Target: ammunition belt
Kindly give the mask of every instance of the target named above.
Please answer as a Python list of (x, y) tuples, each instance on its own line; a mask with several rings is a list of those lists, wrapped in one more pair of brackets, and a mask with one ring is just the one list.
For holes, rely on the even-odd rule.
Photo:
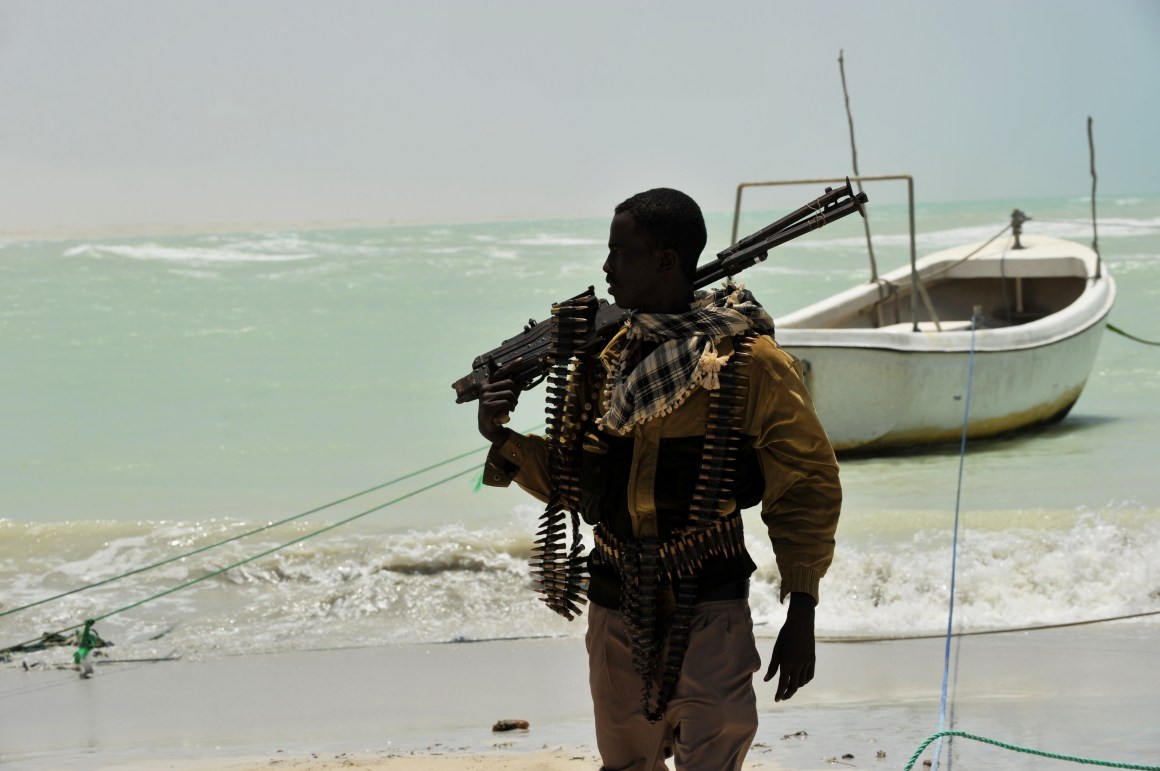
[[(704, 560), (710, 556), (739, 554), (743, 544), (740, 513), (725, 512), (742, 442), (738, 431), (748, 396), (747, 367), (758, 333), (748, 332), (733, 338), (734, 352), (719, 376), (720, 388), (710, 391), (707, 423), (700, 471), (690, 506), (689, 526), (676, 536), (662, 543), (656, 537), (618, 541), (603, 527), (596, 528), (597, 554), (611, 557), (620, 574), (623, 617), (630, 637), (634, 668), (642, 680), (641, 703), (645, 718), (654, 723), (661, 719), (676, 688), (687, 647), (697, 590), (697, 577)], [(666, 634), (658, 614), (665, 588), (661, 579), (667, 574), (675, 597), (675, 609), (667, 624), (668, 652), (658, 684), (659, 653)], [(656, 688), (655, 706), (652, 689)]]
[[(549, 442), (549, 474), (551, 482), (551, 494), (539, 521), (540, 527), (530, 561), (531, 572), (542, 601), (551, 609), (570, 620), (582, 613), (580, 606), (586, 602), (586, 561), (579, 528), (579, 470), (581, 449), (580, 428), (592, 416), (593, 404), (581, 402), (578, 384), (584, 382), (590, 358), (576, 355), (594, 328), (597, 303), (594, 295), (586, 295), (553, 307), (552, 312), (556, 322), (548, 350), (546, 423)], [(569, 515), (571, 519), (570, 547), (567, 531)]]
[[(705, 527), (682, 529), (679, 533), (660, 543), (657, 550), (657, 567), (674, 585), (682, 579), (696, 576), (707, 559), (714, 557), (739, 557), (743, 552), (743, 532), (742, 519), (739, 513), (735, 512)], [(593, 530), (596, 558), (603, 563), (611, 566), (622, 576), (631, 571), (626, 561), (636, 558), (636, 551), (601, 525), (597, 525)]]
[[(697, 577), (706, 558), (739, 555), (743, 547), (741, 516), (726, 509), (740, 448), (739, 424), (747, 398), (746, 368), (757, 333), (751, 332), (734, 337), (734, 352), (719, 376), (720, 388), (711, 391), (700, 470), (690, 505), (688, 526), (664, 542), (654, 538), (618, 540), (599, 525), (594, 531), (597, 559), (609, 560), (620, 574), (623, 618), (630, 636), (634, 668), (642, 679), (641, 702), (645, 717), (652, 723), (661, 719), (674, 692), (686, 652), (697, 589)], [(579, 605), (586, 602), (586, 566), (579, 531), (579, 474), (582, 428), (594, 415), (595, 405), (582, 399), (601, 391), (600, 367), (589, 373), (590, 357), (577, 354), (595, 320), (595, 297), (588, 296), (553, 308), (556, 324), (547, 362), (547, 431), (549, 442), (550, 497), (541, 518), (531, 562), (532, 573), (545, 604), (570, 620), (581, 613)], [(671, 617), (662, 620), (659, 611), (671, 585), (676, 605)], [(668, 651), (658, 683), (659, 657), (667, 635)], [(566, 550), (567, 520), (571, 517), (571, 545)], [(592, 378), (591, 389), (586, 395), (584, 385)]]

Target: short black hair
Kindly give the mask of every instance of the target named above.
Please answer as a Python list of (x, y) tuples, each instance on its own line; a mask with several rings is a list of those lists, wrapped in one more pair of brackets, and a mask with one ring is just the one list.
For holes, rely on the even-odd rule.
[(635, 223), (649, 233), (660, 248), (673, 248), (678, 254), (682, 272), (689, 281), (693, 280), (700, 255), (707, 242), (707, 233), (703, 215), (697, 203), (687, 194), (671, 188), (656, 188), (634, 195), (617, 205), (615, 214), (629, 213), (633, 216)]

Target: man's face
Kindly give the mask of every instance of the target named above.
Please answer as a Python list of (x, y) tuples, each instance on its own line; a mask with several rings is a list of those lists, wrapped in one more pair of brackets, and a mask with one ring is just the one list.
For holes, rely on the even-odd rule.
[(603, 267), (609, 287), (609, 292), (620, 307), (628, 310), (635, 309), (650, 310), (649, 306), (654, 303), (660, 279), (660, 250), (649, 233), (637, 227), (633, 214), (626, 212), (615, 214), (611, 224), (608, 246), (609, 252)]

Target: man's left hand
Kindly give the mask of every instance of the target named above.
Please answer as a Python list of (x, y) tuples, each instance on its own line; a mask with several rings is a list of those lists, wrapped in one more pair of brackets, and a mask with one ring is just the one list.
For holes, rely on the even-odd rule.
[(780, 669), (780, 676), (775, 697), (776, 702), (789, 699), (802, 687), (813, 679), (815, 667), (814, 609), (815, 601), (809, 594), (794, 592), (790, 597), (790, 603), (786, 618), (775, 643), (764, 681), (769, 682)]

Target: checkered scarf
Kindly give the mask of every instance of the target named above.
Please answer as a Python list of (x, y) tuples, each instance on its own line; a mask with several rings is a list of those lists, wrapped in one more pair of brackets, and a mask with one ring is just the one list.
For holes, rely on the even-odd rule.
[[(762, 334), (773, 334), (774, 327), (772, 319), (744, 286), (728, 281), (721, 288), (697, 291), (688, 312), (677, 314), (632, 312), (627, 322), (626, 342), (614, 361), (604, 361), (611, 375), (615, 373), (607, 410), (600, 422), (601, 426), (621, 435), (629, 433), (635, 426), (672, 412), (699, 386), (711, 391), (719, 387), (717, 375), (730, 357), (717, 355), (716, 344), (726, 337), (734, 336), (752, 328)], [(633, 369), (634, 351), (642, 340), (661, 343)]]

